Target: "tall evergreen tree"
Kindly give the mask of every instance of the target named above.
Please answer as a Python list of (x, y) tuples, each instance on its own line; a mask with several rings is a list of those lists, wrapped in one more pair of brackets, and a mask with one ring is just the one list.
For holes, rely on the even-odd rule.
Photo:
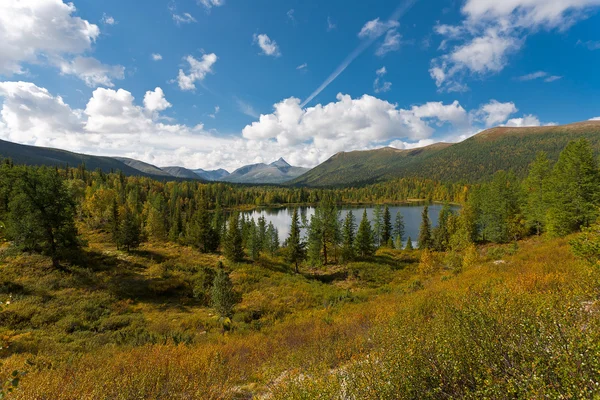
[(223, 251), (226, 258), (233, 262), (239, 262), (244, 259), (244, 255), (242, 234), (240, 226), (240, 221), (239, 214), (235, 213), (232, 213), (227, 224), (227, 229), (223, 244)]
[(210, 304), (220, 318), (230, 318), (233, 313), (233, 308), (236, 303), (236, 298), (232, 282), (228, 274), (223, 268), (222, 264), (220, 264), (214, 279), (210, 297), (211, 299)]
[(257, 260), (260, 256), (262, 249), (262, 241), (259, 233), (259, 229), (253, 218), (248, 221), (248, 247), (252, 260)]
[(279, 248), (279, 235), (278, 231), (271, 222), (268, 223), (266, 234), (266, 250), (268, 250), (273, 256)]
[(336, 252), (341, 241), (341, 233), (339, 219), (339, 212), (337, 208), (330, 198), (326, 197), (321, 202), (311, 217), (308, 229), (308, 251), (309, 261), (314, 265), (327, 265), (330, 259), (331, 251)]
[(551, 173), (550, 162), (545, 152), (539, 152), (534, 160), (529, 167), (529, 173), (523, 184), (526, 197), (525, 213), (528, 225), (535, 231), (537, 235), (541, 234), (545, 227), (547, 214), (549, 206), (549, 194), (551, 186), (549, 180)]
[(382, 245), (383, 225), (383, 211), (380, 204), (376, 204), (373, 211), (373, 237), (375, 246), (379, 247)]
[(17, 170), (17, 179), (14, 183), (12, 198), (9, 204), (9, 213), (7, 223), (7, 233), (17, 246), (25, 250), (38, 251), (50, 257), (55, 268), (60, 267), (60, 261), (64, 256), (66, 250), (79, 248), (78, 233), (74, 223), (75, 205), (73, 200), (65, 186), (63, 179), (55, 169), (43, 167), (39, 168), (25, 167)]
[(382, 241), (382, 245), (386, 246), (393, 247), (392, 238), (392, 227), (391, 214), (388, 206), (386, 205), (384, 208), (383, 216), (381, 240)]
[(189, 244), (197, 248), (203, 253), (209, 253), (217, 251), (219, 244), (219, 237), (212, 224), (210, 215), (206, 209), (203, 203), (198, 209), (188, 224), (186, 237)]
[(403, 248), (403, 244), (405, 233), (405, 225), (403, 216), (401, 212), (402, 211), (398, 211), (395, 218), (393, 230), (393, 234), (395, 239), (395, 244), (396, 248), (400, 250)]
[(126, 205), (121, 219), (117, 241), (117, 248), (124, 248), (128, 253), (131, 249), (138, 248), (141, 243), (141, 228), (139, 219), (130, 208)]
[(351, 209), (347, 214), (344, 221), (343, 226), (342, 257), (345, 262), (353, 260), (355, 257), (355, 243), (356, 225), (355, 218)]
[(405, 247), (405, 250), (410, 251), (414, 250), (413, 244), (412, 242), (412, 238), (409, 236), (407, 240), (407, 243)]
[(289, 236), (287, 240), (287, 261), (295, 265), (295, 272), (299, 274), (299, 264), (306, 258), (305, 244), (302, 240), (301, 236), (300, 223), (300, 219), (298, 214), (298, 210), (299, 209), (295, 208), (292, 216), (291, 227)]
[(375, 252), (374, 236), (371, 224), (368, 218), (366, 209), (365, 209), (356, 235), (355, 244), (357, 254), (361, 257), (367, 257), (372, 256)]
[(428, 206), (425, 206), (422, 212), (422, 221), (420, 227), (418, 242), (418, 249), (428, 249), (432, 248), (432, 242), (431, 225), (428, 212)]
[(262, 251), (267, 250), (268, 247), (267, 228), (266, 220), (264, 216), (262, 216), (258, 218), (257, 226), (257, 230), (259, 245), (260, 250)]
[(566, 235), (594, 222), (598, 216), (598, 210), (600, 190), (600, 178), (598, 170), (598, 166), (591, 147), (588, 141), (584, 139), (570, 142), (562, 152), (552, 172), (551, 181), (552, 185), (551, 200), (551, 206), (548, 213), (548, 230), (554, 235)]
[(453, 232), (452, 222), (454, 215), (449, 205), (445, 204), (439, 214), (438, 221), (438, 225), (433, 229), (432, 234), (432, 244), (433, 248), (437, 251), (446, 251), (450, 244), (450, 239)]

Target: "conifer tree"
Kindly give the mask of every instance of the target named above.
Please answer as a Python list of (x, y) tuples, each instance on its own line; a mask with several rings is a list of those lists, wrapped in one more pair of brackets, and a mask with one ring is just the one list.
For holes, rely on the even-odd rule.
[(361, 257), (367, 257), (371, 256), (375, 253), (374, 236), (371, 224), (368, 218), (366, 209), (365, 209), (356, 235), (355, 244), (357, 254)]
[(407, 243), (405, 247), (405, 250), (410, 251), (414, 250), (414, 249), (411, 237), (409, 236), (407, 240)]
[(259, 245), (259, 249), (262, 251), (267, 250), (268, 247), (267, 228), (266, 220), (264, 216), (258, 217), (257, 228), (258, 239)]
[(551, 173), (550, 163), (545, 152), (539, 152), (534, 160), (529, 167), (529, 173), (523, 184), (526, 197), (525, 213), (528, 225), (539, 235), (543, 232), (546, 222), (546, 217), (549, 206), (549, 200), (550, 184), (549, 180)]
[(233, 313), (233, 308), (236, 303), (236, 297), (232, 283), (228, 273), (224, 269), (220, 262), (216, 274), (214, 279), (210, 297), (211, 299), (210, 304), (220, 318), (230, 318)]
[(341, 233), (339, 219), (339, 212), (335, 205), (329, 197), (325, 197), (320, 204), (315, 210), (315, 212), (311, 217), (308, 229), (308, 258), (312, 265), (326, 265), (329, 261), (332, 250), (335, 257), (341, 238)]
[(395, 247), (400, 250), (403, 248), (403, 242), (405, 234), (405, 228), (404, 219), (402, 214), (399, 210), (396, 215), (393, 229), (393, 233), (395, 240)]
[(345, 262), (353, 260), (355, 257), (355, 243), (356, 225), (355, 218), (351, 209), (347, 214), (343, 224), (343, 230), (342, 253), (342, 257)]
[(381, 241), (383, 246), (390, 246), (392, 239), (392, 224), (390, 211), (388, 206), (386, 205), (384, 208), (383, 216)]
[(449, 205), (445, 204), (439, 214), (438, 221), (438, 225), (433, 229), (432, 234), (432, 247), (437, 251), (445, 251), (449, 248), (451, 234), (453, 233), (451, 226), (453, 217), (453, 213)]
[(376, 247), (380, 247), (382, 245), (383, 225), (383, 211), (380, 205), (376, 204), (373, 211), (373, 239)]
[(226, 258), (233, 262), (239, 262), (244, 259), (244, 255), (242, 233), (240, 227), (240, 221), (239, 214), (233, 212), (229, 219), (223, 245), (223, 251)]
[(270, 221), (266, 231), (266, 242), (267, 240), (266, 249), (271, 253), (269, 254), (274, 255), (279, 248), (279, 235), (278, 231)]
[(578, 230), (582, 227), (588, 226), (595, 221), (598, 215), (598, 210), (600, 190), (600, 178), (597, 163), (588, 140), (582, 139), (569, 143), (561, 153), (558, 161), (553, 168), (551, 179), (552, 186), (551, 205), (548, 215), (548, 230), (555, 235), (565, 235)]
[(141, 243), (141, 228), (139, 220), (132, 210), (125, 204), (123, 215), (120, 223), (117, 244), (117, 248), (124, 248), (128, 252), (135, 248), (138, 248)]
[(248, 247), (252, 260), (256, 261), (260, 256), (262, 249), (262, 241), (259, 232), (259, 228), (255, 222), (253, 218), (248, 222), (248, 233), (249, 237), (248, 242)]
[(302, 240), (301, 235), (300, 225), (300, 221), (298, 213), (298, 209), (296, 208), (293, 213), (292, 217), (290, 233), (287, 242), (287, 261), (295, 265), (295, 273), (299, 273), (299, 264), (306, 258), (305, 244)]
[(210, 215), (206, 209), (203, 203), (198, 209), (188, 224), (186, 238), (188, 243), (196, 248), (203, 253), (209, 253), (217, 251), (219, 244), (219, 240), (218, 235), (212, 224)]
[(431, 226), (428, 213), (428, 206), (425, 206), (422, 213), (422, 220), (420, 228), (419, 236), (418, 241), (418, 248), (422, 250), (423, 249), (429, 249), (432, 247)]

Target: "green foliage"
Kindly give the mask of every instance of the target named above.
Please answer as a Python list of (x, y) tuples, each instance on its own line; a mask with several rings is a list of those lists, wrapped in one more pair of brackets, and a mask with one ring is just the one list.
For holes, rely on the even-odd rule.
[(583, 228), (582, 232), (575, 238), (570, 241), (574, 255), (584, 259), (591, 264), (600, 264), (600, 220), (591, 226)]
[(355, 243), (356, 253), (361, 257), (367, 257), (372, 256), (375, 252), (374, 234), (372, 229), (371, 224), (368, 218), (366, 208), (363, 213), (362, 219), (359, 225), (358, 230), (356, 236)]
[(141, 226), (138, 218), (129, 207), (125, 206), (119, 226), (117, 237), (117, 247), (125, 249), (128, 253), (132, 249), (138, 248), (142, 241), (141, 232)]
[(330, 198), (326, 198), (315, 208), (315, 212), (311, 217), (307, 230), (308, 241), (307, 246), (309, 262), (313, 265), (327, 265), (330, 259), (331, 252), (337, 259), (337, 252), (341, 239), (341, 233), (339, 219), (339, 211)]
[(8, 206), (7, 235), (19, 247), (24, 250), (40, 252), (51, 257), (54, 266), (58, 268), (60, 259), (65, 257), (66, 252), (79, 247), (78, 233), (74, 223), (75, 204), (66, 187), (62, 178), (55, 169), (47, 168), (18, 168), (15, 172), (16, 178), (11, 195), (12, 199)]
[(418, 249), (429, 249), (433, 247), (432, 235), (431, 230), (431, 224), (428, 211), (428, 206), (425, 206), (422, 213), (422, 221), (420, 226), (418, 242)]
[(290, 233), (288, 238), (286, 242), (287, 250), (287, 261), (295, 266), (295, 272), (299, 274), (299, 265), (306, 257), (306, 245), (301, 237), (300, 225), (300, 221), (297, 208), (295, 208), (292, 217)]
[(356, 223), (354, 215), (350, 209), (345, 217), (342, 229), (342, 247), (341, 251), (342, 255), (342, 260), (345, 262), (352, 261), (356, 256), (355, 249)]
[(192, 218), (188, 225), (186, 238), (188, 243), (199, 249), (203, 253), (209, 253), (217, 251), (219, 244), (219, 235), (211, 221), (211, 217), (205, 207), (200, 207)]
[(407, 240), (407, 243), (405, 247), (405, 250), (410, 251), (414, 250), (413, 244), (412, 242), (412, 238), (409, 236)]
[(395, 239), (395, 248), (402, 250), (403, 244), (405, 233), (405, 226), (404, 219), (402, 213), (398, 211), (395, 218), (393, 230), (393, 234)]
[(582, 227), (588, 226), (595, 221), (598, 215), (597, 206), (600, 200), (600, 177), (596, 160), (589, 142), (584, 139), (570, 142), (561, 154), (553, 169), (551, 179), (552, 190), (551, 195), (551, 206), (548, 212), (548, 229), (552, 234), (562, 236), (576, 231)]
[(451, 237), (456, 230), (456, 219), (452, 210), (448, 204), (445, 204), (439, 214), (438, 221), (438, 225), (432, 230), (432, 238), (431, 240), (433, 249), (440, 252), (445, 251), (450, 247)]
[(524, 189), (526, 196), (525, 211), (528, 225), (539, 235), (543, 232), (546, 224), (546, 215), (548, 208), (549, 194), (551, 191), (551, 185), (549, 180), (551, 172), (550, 163), (546, 153), (542, 151), (538, 153), (535, 160), (530, 164), (529, 173), (523, 184)]
[(223, 245), (223, 251), (226, 258), (233, 262), (241, 262), (244, 258), (243, 241), (242, 232), (240, 228), (240, 219), (238, 213), (233, 213), (230, 217), (227, 225), (227, 229)]
[(237, 302), (236, 295), (233, 289), (233, 285), (228, 274), (224, 269), (222, 265), (217, 268), (217, 272), (213, 282), (211, 293), (211, 298), (210, 302), (211, 306), (220, 318), (230, 318), (233, 313), (233, 308)]
[(389, 246), (389, 244), (392, 239), (392, 224), (390, 211), (388, 206), (386, 205), (384, 208), (382, 223), (381, 241), (383, 245)]

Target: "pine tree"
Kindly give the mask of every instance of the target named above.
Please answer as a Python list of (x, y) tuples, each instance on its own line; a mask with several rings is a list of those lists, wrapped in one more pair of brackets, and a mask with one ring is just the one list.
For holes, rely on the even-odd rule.
[(425, 206), (422, 213), (422, 220), (420, 228), (419, 236), (418, 241), (418, 249), (429, 249), (432, 247), (431, 226), (428, 213), (428, 206)]
[(441, 252), (447, 250), (450, 244), (450, 238), (452, 233), (452, 228), (451, 226), (454, 215), (449, 205), (445, 204), (439, 214), (438, 221), (438, 225), (433, 229), (432, 236), (432, 245), (435, 250)]
[(253, 218), (248, 222), (248, 233), (249, 237), (248, 242), (248, 247), (252, 260), (256, 261), (260, 256), (262, 249), (262, 241), (259, 233), (259, 229)]
[(209, 253), (217, 251), (219, 244), (218, 235), (212, 224), (210, 215), (203, 204), (192, 217), (187, 227), (186, 237), (188, 244), (189, 244), (195, 247), (203, 253)]
[(414, 250), (414, 249), (410, 235), (407, 240), (407, 243), (405, 247), (405, 250), (410, 251)]
[(356, 225), (355, 218), (351, 209), (347, 214), (343, 226), (342, 256), (344, 262), (353, 260), (355, 257), (355, 241)]
[(310, 223), (308, 227), (308, 258), (312, 265), (328, 265), (330, 253), (333, 251), (335, 257), (341, 238), (341, 233), (339, 219), (339, 212), (337, 208), (330, 198), (326, 197), (321, 202), (311, 217)]
[(272, 256), (276, 253), (279, 248), (279, 235), (278, 231), (270, 221), (266, 231), (266, 248)]
[(382, 241), (382, 245), (389, 246), (391, 242), (392, 238), (392, 224), (390, 211), (388, 206), (386, 204), (383, 214), (382, 233), (381, 237)]
[(239, 262), (244, 259), (244, 255), (242, 233), (240, 227), (240, 221), (239, 214), (233, 213), (229, 219), (223, 245), (223, 251), (226, 258), (233, 262)]
[(220, 318), (230, 318), (233, 313), (233, 308), (236, 303), (236, 297), (231, 279), (220, 263), (214, 279), (210, 297), (211, 299), (210, 304)]
[(295, 272), (299, 274), (299, 264), (304, 260), (306, 256), (305, 245), (301, 238), (300, 221), (298, 213), (298, 209), (296, 208), (293, 213), (290, 232), (289, 236), (287, 240), (287, 261), (295, 265)]
[(551, 173), (550, 163), (545, 152), (539, 152), (534, 160), (529, 167), (529, 173), (523, 184), (526, 195), (526, 201), (525, 212), (528, 225), (535, 231), (537, 235), (541, 234), (545, 227), (547, 214), (549, 206), (549, 200), (550, 184), (549, 180)]
[(264, 216), (262, 216), (258, 218), (257, 227), (259, 246), (260, 251), (264, 251), (268, 249), (267, 227), (266, 220)]
[(356, 235), (355, 244), (357, 254), (361, 257), (367, 257), (371, 256), (375, 253), (374, 236), (371, 224), (368, 218), (366, 209), (365, 209)]
[(131, 249), (138, 248), (141, 243), (141, 228), (139, 220), (135, 214), (132, 212), (126, 204), (120, 224), (117, 242), (117, 248), (124, 248), (128, 253)]
[(598, 211), (600, 188), (600, 179), (597, 162), (594, 157), (592, 149), (588, 141), (583, 138), (569, 143), (560, 155), (559, 159), (552, 172), (551, 181), (552, 185), (551, 204), (548, 214), (548, 230), (555, 235), (565, 235), (578, 230), (582, 227), (588, 226), (595, 221), (598, 215)]
[(383, 227), (383, 212), (381, 207), (378, 203), (374, 208), (373, 213), (373, 239), (376, 247), (380, 247), (382, 243)]
[(395, 239), (395, 247), (400, 250), (403, 248), (403, 244), (405, 233), (405, 228), (404, 219), (402, 214), (399, 210), (396, 215), (394, 225), (393, 232)]

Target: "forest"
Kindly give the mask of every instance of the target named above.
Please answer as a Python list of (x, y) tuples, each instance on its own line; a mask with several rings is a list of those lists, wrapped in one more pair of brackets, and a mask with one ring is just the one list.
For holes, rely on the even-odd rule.
[[(567, 143), (555, 162), (541, 151), (525, 171), (498, 170), (490, 180), (456, 183), (414, 178), (395, 179), (366, 186), (332, 189), (237, 185), (191, 181), (164, 181), (79, 168), (23, 167), (6, 159), (0, 169), (0, 398), (35, 399), (118, 398), (296, 399), (317, 398), (440, 398), (594, 398), (600, 384), (600, 301), (600, 169), (590, 141), (579, 139)], [(424, 206), (418, 238), (406, 238), (403, 213), (391, 214), (389, 205), (414, 201), (445, 204), (434, 227)], [(263, 219), (247, 219), (242, 211), (264, 206), (294, 207), (289, 236), (280, 242), (277, 228)], [(375, 206), (373, 220), (365, 212), (341, 215), (339, 208), (346, 204)], [(302, 219), (296, 206), (315, 205), (315, 214)]]

